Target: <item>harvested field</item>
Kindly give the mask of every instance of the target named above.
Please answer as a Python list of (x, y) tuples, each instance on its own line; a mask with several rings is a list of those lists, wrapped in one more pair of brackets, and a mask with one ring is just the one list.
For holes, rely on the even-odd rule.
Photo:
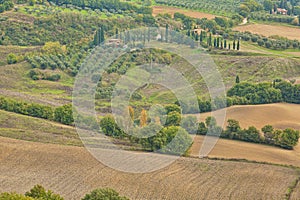
[[(294, 104), (280, 103), (275, 104), (254, 105), (238, 106), (234, 106), (227, 108), (226, 117), (226, 121), (229, 119), (234, 119), (239, 121), (242, 128), (247, 128), (250, 126), (254, 126), (260, 129), (264, 126), (268, 124), (280, 129), (288, 128), (292, 128), (300, 130), (300, 105)], [(212, 115), (209, 113), (204, 113), (200, 115), (201, 121), (204, 121), (206, 117)]]
[(153, 15), (155, 16), (159, 14), (169, 14), (173, 17), (175, 12), (181, 13), (187, 16), (195, 18), (201, 18), (214, 19), (215, 17), (216, 16), (211, 14), (195, 11), (187, 10), (174, 7), (162, 6), (153, 6)]
[(269, 37), (267, 36), (277, 35), (283, 37), (285, 37), (292, 40), (295, 39), (300, 40), (300, 28), (296, 28), (284, 26), (275, 25), (257, 24), (248, 24), (250, 25), (246, 25), (235, 27), (234, 30), (235, 30), (243, 32), (248, 31), (252, 33), (258, 34)]
[[(253, 161), (273, 163), (277, 164), (292, 165), (300, 167), (300, 144), (297, 145), (294, 150), (287, 150), (276, 147), (239, 141), (233, 140), (223, 139), (219, 139), (216, 145), (213, 150), (209, 153), (208, 157), (219, 158), (223, 158), (232, 159), (230, 158), (239, 159), (245, 159)], [(204, 136), (197, 136), (194, 138), (194, 142), (190, 150), (190, 155), (193, 157), (198, 157), (200, 149), (204, 139)]]
[[(55, 192), (60, 193), (67, 199), (80, 199), (86, 193), (96, 188), (103, 187), (109, 187), (113, 188), (121, 194), (133, 199), (247, 199), (283, 199), (288, 188), (297, 177), (297, 173), (294, 169), (269, 165), (226, 161), (216, 161), (204, 159), (181, 158), (166, 168), (147, 174), (132, 174), (116, 171), (105, 166), (94, 159), (84, 148), (29, 142), (0, 137), (0, 192), (7, 191), (14, 191), (23, 193), (31, 188), (34, 184), (41, 184)], [(296, 200), (300, 198), (299, 196), (295, 196)]]

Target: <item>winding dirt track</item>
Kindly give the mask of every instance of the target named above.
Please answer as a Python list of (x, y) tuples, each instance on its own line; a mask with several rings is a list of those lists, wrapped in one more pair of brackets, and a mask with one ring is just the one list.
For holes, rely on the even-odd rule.
[(287, 168), (268, 165), (237, 162), (214, 161), (205, 159), (181, 158), (166, 168), (147, 174), (131, 174), (116, 171), (105, 166), (93, 158), (84, 148), (29, 142), (0, 137), (0, 192), (7, 191), (14, 191), (23, 193), (31, 188), (34, 184), (42, 184), (43, 186), (63, 195), (67, 199), (80, 199), (86, 193), (96, 188), (103, 187), (111, 187), (118, 191), (121, 195), (125, 195), (133, 199), (244, 199), (283, 199), (288, 187), (297, 177), (295, 170)]

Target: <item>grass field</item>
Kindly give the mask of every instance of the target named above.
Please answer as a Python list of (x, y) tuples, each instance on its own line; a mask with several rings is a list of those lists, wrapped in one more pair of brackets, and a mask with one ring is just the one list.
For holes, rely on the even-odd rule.
[(8, 137), (18, 139), (24, 140), (35, 141), (46, 143), (53, 143), (57, 144), (70, 145), (81, 146), (82, 144), (76, 132), (75, 128), (68, 126), (63, 125), (49, 121), (41, 119), (25, 116), (0, 110), (0, 136)]
[[(121, 195), (125, 195), (132, 199), (234, 199), (255, 199), (258, 197), (262, 199), (284, 199), (289, 186), (294, 182), (299, 175), (296, 169), (260, 164), (237, 162), (214, 161), (205, 159), (181, 158), (166, 168), (151, 173), (143, 174), (133, 174), (116, 171), (105, 166), (94, 159), (85, 149), (78, 147), (72, 147), (57, 145), (36, 143), (17, 140), (0, 137), (0, 158), (1, 162), (0, 169), (0, 192), (7, 191), (14, 191), (22, 193), (29, 190), (34, 184), (40, 184), (56, 192), (61, 194), (67, 199), (80, 199), (84, 194), (89, 192), (93, 189), (101, 187), (108, 187), (113, 188), (118, 191)], [(295, 192), (295, 198), (299, 198), (298, 193)]]
[(201, 18), (214, 19), (215, 17), (215, 15), (210, 14), (197, 11), (188, 10), (174, 7), (162, 6), (154, 6), (152, 7), (153, 11), (153, 15), (155, 16), (159, 14), (170, 14), (173, 18), (174, 13), (178, 12), (179, 13), (183, 14), (190, 17), (197, 18)]
[(292, 40), (295, 39), (300, 40), (300, 28), (296, 28), (291, 27), (274, 25), (260, 24), (248, 24), (250, 25), (246, 25), (235, 27), (234, 30), (235, 30), (243, 32), (248, 31), (252, 33), (259, 34), (265, 36), (269, 36), (276, 35), (280, 36), (285, 37)]
[(21, 99), (23, 100), (57, 106), (66, 103), (70, 103), (73, 78), (62, 72), (58, 70), (52, 72), (54, 72), (61, 75), (61, 79), (57, 82), (48, 81), (44, 80), (34, 81), (29, 78), (28, 74), (31, 68), (27, 62), (22, 62), (17, 64), (0, 66), (0, 95), (8, 96), (19, 100)]

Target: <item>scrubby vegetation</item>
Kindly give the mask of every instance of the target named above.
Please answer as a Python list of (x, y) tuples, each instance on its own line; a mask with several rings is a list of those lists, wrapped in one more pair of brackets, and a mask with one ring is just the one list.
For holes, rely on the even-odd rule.
[(49, 190), (48, 191), (44, 189), (45, 188), (39, 185), (36, 185), (29, 191), (25, 193), (25, 195), (14, 193), (4, 193), (0, 194), (0, 199), (3, 200), (38, 200), (42, 199), (55, 200), (63, 200), (63, 199), (60, 195), (56, 194)]
[[(46, 190), (43, 186), (39, 185), (35, 185), (31, 190), (25, 193), (25, 195), (19, 194), (13, 192), (9, 193), (8, 192), (2, 193), (0, 195), (0, 200), (63, 200), (64, 198), (59, 195), (54, 193), (50, 190)], [(96, 189), (94, 190), (90, 193), (85, 195), (85, 197), (81, 199), (83, 200), (130, 200), (126, 197), (120, 196), (119, 193), (112, 189), (108, 188), (104, 188), (102, 189)]]

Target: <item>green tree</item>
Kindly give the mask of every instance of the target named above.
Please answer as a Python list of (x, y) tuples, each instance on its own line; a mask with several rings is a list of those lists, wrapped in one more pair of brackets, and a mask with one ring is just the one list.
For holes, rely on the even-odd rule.
[(15, 54), (11, 53), (7, 56), (7, 63), (9, 64), (13, 64), (17, 63), (17, 56)]
[(248, 129), (243, 131), (241, 135), (241, 139), (248, 142), (259, 143), (261, 141), (260, 137), (260, 133), (258, 129), (256, 127), (252, 126), (251, 125)]
[(274, 144), (275, 142), (275, 138), (274, 140), (275, 135), (274, 133), (274, 129), (271, 125), (267, 125), (263, 127), (262, 130), (262, 131), (264, 135), (265, 143), (270, 144)]
[(56, 200), (63, 200), (63, 198), (59, 196), (61, 195), (55, 194), (51, 191), (50, 190), (46, 191), (42, 186), (38, 185), (37, 185), (33, 187), (30, 191), (25, 193), (25, 196), (34, 198), (35, 199), (39, 199)]
[(168, 113), (173, 112), (181, 113), (181, 109), (178, 105), (174, 104), (170, 104), (165, 106), (166, 114), (170, 114)]
[(236, 41), (234, 39), (233, 44), (233, 50), (237, 49), (236, 48)]
[(198, 126), (197, 133), (199, 135), (206, 135), (206, 134), (208, 130), (204, 122), (200, 122)]
[(122, 196), (119, 195), (119, 193), (112, 189), (108, 188), (103, 188), (105, 189), (96, 189), (94, 190), (90, 193), (85, 195), (85, 197), (81, 200), (130, 200), (126, 197)]
[(166, 30), (165, 37), (165, 41), (168, 42), (169, 40), (169, 26), (170, 25), (166, 24)]
[(68, 125), (69, 125), (73, 124), (74, 120), (73, 116), (72, 105), (70, 104), (66, 104), (68, 105), (64, 105), (55, 109), (54, 114), (54, 120), (61, 123)]
[(240, 40), (238, 40), (237, 45), (237, 50), (240, 50)]
[(28, 197), (25, 196), (20, 194), (14, 193), (3, 193), (1, 194), (0, 195), (0, 200), (34, 200), (34, 198)]
[(198, 128), (197, 125), (198, 125), (197, 122), (197, 118), (194, 116), (188, 116), (183, 118), (181, 123), (181, 127), (185, 129), (188, 133), (192, 134), (196, 134)]
[(208, 46), (212, 46), (212, 36), (211, 32), (207, 41), (208, 45)]
[(235, 83), (238, 84), (240, 83), (240, 79), (238, 75), (237, 74)]
[(113, 116), (109, 115), (103, 117), (101, 121), (100, 122), (100, 126), (102, 131), (105, 135), (110, 136), (116, 138), (123, 138), (125, 135), (125, 133), (119, 128), (114, 119)]
[(160, 149), (160, 152), (165, 153), (177, 155), (181, 155), (185, 153), (188, 149), (192, 143), (192, 139), (190, 136), (183, 128), (175, 126), (170, 126), (162, 129), (159, 135), (155, 137), (154, 142), (154, 146), (156, 149)]
[(279, 132), (275, 132), (275, 144), (278, 145), (283, 148), (287, 149), (291, 149), (298, 144), (299, 136), (299, 131), (288, 128), (284, 130)]
[(181, 121), (181, 117), (180, 113), (179, 113), (175, 111), (168, 113), (165, 125), (168, 126), (179, 126)]
[(264, 9), (267, 11), (269, 11), (273, 9), (273, 2), (270, 0), (265, 0), (263, 3)]
[[(203, 32), (201, 30), (200, 37), (200, 42), (204, 41), (203, 40)], [(197, 35), (198, 35), (198, 34), (197, 33)]]

